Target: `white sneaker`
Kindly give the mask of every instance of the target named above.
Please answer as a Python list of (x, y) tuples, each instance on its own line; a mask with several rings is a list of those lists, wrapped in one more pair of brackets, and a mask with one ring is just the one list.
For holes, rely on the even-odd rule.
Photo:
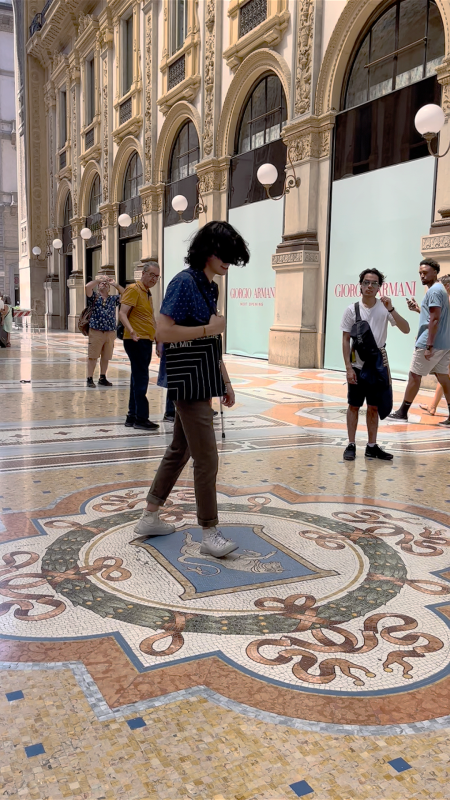
[(200, 548), (200, 554), (209, 555), (218, 558), (225, 556), (237, 549), (239, 545), (231, 540), (224, 538), (215, 526), (205, 531), (203, 531), (203, 539)]
[(135, 533), (142, 536), (158, 536), (167, 535), (173, 533), (176, 529), (174, 525), (165, 522), (159, 519), (158, 512), (151, 512), (144, 510), (140, 519), (134, 529)]

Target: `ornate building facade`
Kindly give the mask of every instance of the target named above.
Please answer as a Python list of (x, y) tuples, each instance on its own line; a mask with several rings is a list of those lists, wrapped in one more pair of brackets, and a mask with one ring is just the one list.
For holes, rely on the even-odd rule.
[[(389, 274), (383, 290), (395, 297), (411, 294), (421, 252), (434, 255), (450, 270), (450, 235), (449, 156), (436, 163), (413, 126), (416, 111), (427, 102), (441, 103), (447, 118), (450, 113), (450, 0), (96, 0), (15, 0), (18, 63), (20, 280), (22, 305), (44, 319), (49, 329), (74, 329), (84, 302), (84, 283), (101, 269), (117, 276), (121, 283), (131, 282), (139, 262), (154, 258), (162, 265), (162, 293), (171, 277), (182, 268), (189, 235), (210, 219), (229, 219), (248, 241), (253, 257), (247, 269), (231, 271), (221, 293), (223, 310), (227, 315), (227, 350), (231, 353), (267, 358), (274, 363), (300, 367), (335, 366), (339, 314), (357, 290), (357, 275), (364, 266), (377, 265)], [(269, 191), (258, 181), (258, 168), (267, 162), (276, 166), (278, 177)], [(183, 222), (171, 203), (177, 194), (187, 199)], [(450, 140), (447, 120), (439, 138), (441, 151)]]
[(13, 10), (11, 0), (0, 0), (0, 295), (6, 294), (14, 304), (18, 298), (18, 236), (17, 175), (15, 147), (16, 143), (16, 114), (14, 68), (14, 35)]

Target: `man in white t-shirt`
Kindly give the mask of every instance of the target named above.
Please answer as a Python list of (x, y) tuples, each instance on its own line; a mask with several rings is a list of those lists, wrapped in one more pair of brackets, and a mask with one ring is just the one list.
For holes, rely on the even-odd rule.
[[(351, 345), (351, 330), (356, 321), (355, 303), (346, 309), (341, 322), (341, 329), (343, 333), (343, 355), (347, 374), (348, 392), (347, 424), (349, 443), (344, 452), (344, 460), (354, 460), (356, 456), (356, 446), (355, 441), (358, 422), (359, 409), (367, 402), (367, 418), (368, 442), (365, 452), (366, 457), (389, 461), (394, 457), (383, 450), (376, 444), (381, 396), (381, 390), (376, 382), (368, 382), (360, 375), (364, 364)], [(377, 294), (385, 280), (384, 275), (376, 269), (365, 269), (359, 276), (361, 291), (359, 306), (361, 320), (368, 322), (378, 348), (384, 348), (386, 342), (388, 323), (397, 327), (403, 333), (409, 333), (409, 324), (395, 309), (390, 298), (385, 296), (377, 298)]]

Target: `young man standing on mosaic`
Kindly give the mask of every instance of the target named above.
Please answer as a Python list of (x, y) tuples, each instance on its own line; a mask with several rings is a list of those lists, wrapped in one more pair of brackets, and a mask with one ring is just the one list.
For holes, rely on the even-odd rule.
[[(419, 273), (422, 284), (428, 288), (420, 308), (419, 329), (403, 402), (397, 411), (389, 415), (391, 419), (408, 422), (408, 412), (419, 391), (422, 377), (434, 373), (443, 390), (449, 409), (449, 417), (438, 424), (442, 426), (450, 426), (450, 378), (449, 374), (450, 360), (450, 312), (449, 301), (446, 289), (438, 279), (440, 268), (439, 263), (429, 257), (420, 262)], [(411, 310), (415, 310), (417, 305), (414, 300), (409, 300), (408, 305)]]
[[(367, 406), (367, 417), (368, 443), (365, 450), (365, 458), (391, 461), (393, 456), (380, 448), (377, 444), (378, 421), (381, 413), (382, 419), (392, 407), (392, 394), (388, 364), (384, 348), (386, 343), (388, 323), (397, 327), (403, 333), (408, 334), (410, 329), (408, 322), (395, 310), (390, 297), (376, 297), (385, 279), (384, 275), (376, 269), (364, 269), (360, 275), (361, 301), (351, 304), (344, 313), (341, 324), (343, 335), (343, 356), (347, 374), (348, 392), (347, 426), (349, 442), (344, 452), (344, 460), (353, 461), (356, 456), (356, 436), (359, 411), (366, 400)], [(364, 362), (354, 347), (351, 346), (351, 334), (356, 322), (357, 305), (361, 320), (368, 323), (373, 337), (375, 354), (371, 362)], [(382, 409), (386, 401), (386, 394), (390, 397), (389, 407), (383, 413)]]
[[(198, 386), (193, 387), (192, 396), (200, 399), (177, 399), (173, 438), (158, 469), (147, 497), (147, 506), (134, 531), (141, 536), (165, 535), (175, 531), (174, 526), (160, 520), (158, 515), (191, 455), (194, 463), (194, 485), (198, 523), (202, 528), (201, 553), (219, 558), (227, 555), (239, 547), (236, 543), (223, 537), (217, 527), (218, 521), (216, 482), (218, 467), (217, 445), (213, 425), (213, 411), (211, 405), (211, 382), (201, 381), (200, 370), (192, 376), (192, 384), (203, 384), (203, 391), (197, 391)], [(162, 306), (156, 333), (157, 341), (168, 345), (218, 337), (224, 332), (226, 324), (224, 317), (218, 314), (217, 306), (219, 289), (214, 277), (226, 275), (230, 264), (245, 266), (249, 260), (249, 252), (243, 239), (227, 222), (206, 223), (193, 237), (185, 260), (188, 268), (177, 274), (169, 284)], [(218, 354), (213, 371), (220, 370), (225, 390), (223, 401), (225, 406), (232, 407), (236, 400), (224, 363)]]

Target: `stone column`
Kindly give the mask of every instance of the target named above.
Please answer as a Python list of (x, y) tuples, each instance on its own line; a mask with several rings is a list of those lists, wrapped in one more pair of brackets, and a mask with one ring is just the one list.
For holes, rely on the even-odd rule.
[(102, 273), (114, 278), (116, 281), (118, 278), (118, 265), (115, 252), (116, 246), (119, 203), (109, 203), (100, 205), (100, 211), (102, 215), (102, 227), (101, 231), (102, 239)]
[(164, 204), (164, 196), (165, 186), (162, 182), (157, 184), (147, 184), (141, 187), (140, 192), (142, 203), (142, 217), (143, 221), (147, 227), (142, 230), (142, 261), (153, 260), (160, 262), (158, 257), (159, 247), (159, 238), (160, 226)]
[[(429, 234), (422, 237), (421, 251), (424, 257), (432, 257), (441, 264), (441, 275), (450, 273), (450, 153), (438, 160), (436, 187), (436, 195), (434, 213), (434, 220), (431, 226)], [(439, 82), (443, 85), (442, 98), (442, 106), (446, 119), (438, 140), (432, 143), (433, 150), (443, 154), (450, 144), (450, 57), (447, 57), (436, 70)]]
[(323, 256), (319, 251), (318, 229), (319, 225), (319, 190), (321, 179), (321, 160), (329, 157), (330, 136), (333, 125), (332, 114), (320, 118), (310, 115), (292, 123), (284, 128), (283, 137), (288, 149), (286, 177), (296, 179), (298, 185), (290, 186), (285, 199), (285, 222), (282, 240), (272, 260), (276, 275), (275, 319), (270, 331), (269, 346), (269, 362), (303, 368), (319, 366), (321, 357), (321, 314), (320, 269)]
[(83, 256), (84, 244), (79, 233), (86, 223), (83, 217), (75, 217), (71, 220), (72, 234), (72, 272), (67, 281), (67, 285), (69, 289), (69, 301), (68, 330), (72, 332), (78, 332), (77, 324), (79, 315), (85, 306), (84, 278), (83, 269)]

